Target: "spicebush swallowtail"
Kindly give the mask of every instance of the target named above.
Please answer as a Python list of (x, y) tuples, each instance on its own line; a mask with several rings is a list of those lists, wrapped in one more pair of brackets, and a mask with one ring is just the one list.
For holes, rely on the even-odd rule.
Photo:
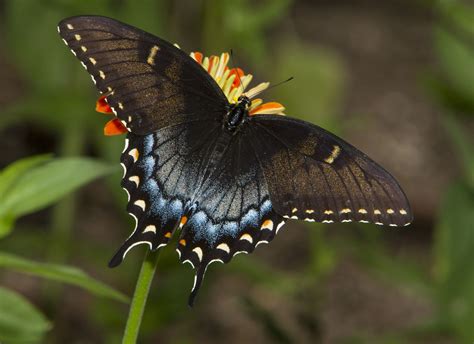
[(259, 105), (262, 100), (252, 98), (269, 84), (262, 84), (252, 91), (243, 92), (249, 81), (241, 72), (226, 68), (226, 55), (205, 60), (197, 53), (189, 55), (169, 42), (134, 27), (109, 18), (97, 16), (79, 16), (62, 20), (57, 28), (64, 41), (89, 73), (121, 125), (128, 131), (121, 160), (124, 171), (122, 185), (129, 197), (127, 210), (136, 220), (135, 229), (110, 261), (110, 267), (117, 266), (132, 247), (145, 243), (154, 251), (165, 246), (176, 231), (180, 231), (177, 249), (181, 262), (189, 262), (197, 272), (189, 301), (192, 306), (208, 265), (213, 262), (228, 263), (237, 253), (250, 253), (260, 244), (270, 242), (289, 218), (327, 223), (359, 221), (391, 226), (404, 226), (412, 222), (412, 214), (406, 197), (395, 179), (379, 165), (353, 146), (316, 125), (282, 115), (275, 107)]

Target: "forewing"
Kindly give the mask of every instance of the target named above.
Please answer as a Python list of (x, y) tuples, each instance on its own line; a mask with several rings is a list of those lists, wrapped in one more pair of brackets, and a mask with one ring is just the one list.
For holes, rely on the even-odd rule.
[(306, 122), (282, 116), (268, 115), (258, 115), (251, 118), (254, 134), (252, 139), (269, 187), (271, 199), (275, 211), (287, 218), (330, 223), (335, 222), (370, 222), (381, 225), (402, 226), (409, 224), (413, 218), (408, 201), (397, 181), (385, 170), (363, 153), (341, 139), (321, 128)]
[(172, 44), (139, 29), (106, 17), (94, 16), (79, 16), (65, 19), (59, 23), (58, 31), (66, 44), (90, 74), (99, 91), (107, 95), (107, 101), (116, 115), (131, 133), (146, 135), (166, 126), (191, 121), (197, 119), (218, 119), (226, 112), (227, 101), (220, 88), (204, 69), (188, 55)]

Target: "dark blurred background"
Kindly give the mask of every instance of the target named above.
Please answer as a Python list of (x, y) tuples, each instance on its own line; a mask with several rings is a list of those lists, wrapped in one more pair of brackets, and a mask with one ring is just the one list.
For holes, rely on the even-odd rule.
[[(213, 265), (209, 270), (196, 306), (190, 310), (186, 303), (194, 275), (189, 267), (180, 265), (172, 244), (163, 249), (145, 315), (139, 343), (453, 343), (474, 341), (474, 158), (473, 149), (474, 115), (474, 6), (467, 1), (367, 0), (244, 0), (132, 1), (0, 0), (0, 169), (25, 157), (52, 152), (55, 157), (87, 156), (117, 167), (124, 139), (101, 135), (105, 117), (94, 112), (96, 91), (87, 74), (57, 36), (56, 25), (64, 17), (81, 14), (101, 14), (127, 22), (180, 45), (185, 51), (201, 51), (208, 56), (233, 49), (237, 66), (254, 75), (254, 82), (266, 81), (277, 82), (292, 76), (296, 79), (265, 94), (265, 99), (284, 103), (288, 115), (311, 121), (340, 135), (372, 157), (396, 177), (408, 195), (416, 217), (412, 226), (397, 229), (358, 224), (325, 225), (289, 222), (270, 245), (258, 248), (253, 255), (236, 257), (229, 265)], [(133, 227), (125, 209), (126, 197), (119, 186), (121, 173), (118, 167), (111, 175), (95, 181), (46, 208), (19, 218), (8, 235), (0, 236), (0, 251), (38, 262), (72, 265), (127, 295), (132, 294), (145, 247), (134, 249), (118, 269), (107, 269), (108, 260)], [(74, 287), (0, 266), (0, 286), (22, 296), (51, 326), (31, 342), (60, 343), (119, 343), (129, 305)], [(0, 319), (16, 312), (0, 300)], [(4, 343), (25, 343), (12, 337)]]

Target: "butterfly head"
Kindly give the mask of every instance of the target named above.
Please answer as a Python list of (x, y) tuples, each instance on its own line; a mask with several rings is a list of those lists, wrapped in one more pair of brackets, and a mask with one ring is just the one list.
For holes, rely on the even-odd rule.
[(247, 111), (250, 107), (252, 102), (251, 101), (246, 95), (241, 95), (238, 99), (238, 100), (237, 104), (243, 106)]

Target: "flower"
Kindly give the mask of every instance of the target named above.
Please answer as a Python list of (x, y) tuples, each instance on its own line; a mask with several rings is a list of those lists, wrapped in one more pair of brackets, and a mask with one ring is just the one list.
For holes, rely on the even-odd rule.
[[(266, 82), (261, 83), (247, 91), (246, 90), (253, 78), (252, 74), (245, 74), (243, 70), (239, 68), (231, 68), (227, 67), (230, 57), (229, 53), (223, 53), (219, 56), (204, 57), (202, 53), (198, 52), (193, 52), (189, 55), (203, 67), (216, 82), (222, 90), (228, 101), (233, 104), (237, 103), (240, 96), (244, 95), (252, 100), (248, 110), (250, 115), (267, 114), (284, 115), (285, 108), (282, 104), (275, 102), (269, 102), (265, 103), (259, 98), (251, 99), (269, 87), (270, 83)], [(109, 136), (122, 134), (127, 132), (126, 128), (119, 119), (115, 118), (106, 123), (103, 134)], [(101, 95), (96, 104), (96, 111), (105, 114), (113, 114), (113, 111), (107, 103), (106, 98), (108, 94)]]

